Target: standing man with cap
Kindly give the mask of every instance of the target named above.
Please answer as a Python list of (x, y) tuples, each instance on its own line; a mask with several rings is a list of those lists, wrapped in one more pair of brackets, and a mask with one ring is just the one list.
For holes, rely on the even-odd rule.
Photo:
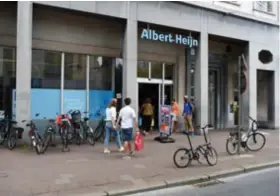
[(187, 95), (185, 95), (184, 98), (184, 102), (183, 113), (182, 115), (184, 116), (185, 124), (185, 131), (190, 132), (190, 135), (194, 136), (194, 130), (192, 122), (192, 105), (190, 101), (189, 100)]

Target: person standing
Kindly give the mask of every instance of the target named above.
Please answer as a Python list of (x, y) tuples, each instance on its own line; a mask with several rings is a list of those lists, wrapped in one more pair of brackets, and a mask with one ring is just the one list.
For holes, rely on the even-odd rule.
[(194, 128), (196, 125), (196, 114), (195, 99), (193, 98), (191, 99), (192, 113), (192, 124)]
[(172, 126), (171, 124), (172, 129), (171, 127), (171, 129), (172, 133), (176, 132), (176, 131), (178, 127), (178, 119), (180, 111), (179, 106), (175, 99), (172, 99), (171, 108)]
[(120, 121), (121, 123), (121, 127), (123, 134), (124, 145), (125, 153), (125, 157), (123, 158), (130, 158), (134, 153), (134, 151), (132, 149), (132, 143), (133, 137), (132, 139), (133, 131), (133, 126), (138, 127), (135, 110), (130, 106), (131, 102), (131, 99), (129, 98), (125, 98), (124, 102), (125, 104), (125, 106), (121, 109), (118, 118), (117, 123), (118, 125)]
[(187, 95), (185, 95), (184, 98), (184, 107), (182, 116), (183, 114), (185, 121), (185, 131), (187, 131), (191, 134), (190, 135), (194, 136), (194, 131), (192, 123), (192, 106), (189, 100)]
[(116, 99), (112, 99), (110, 103), (107, 107), (105, 112), (106, 114), (105, 120), (106, 122), (105, 126), (105, 130), (104, 149), (104, 153), (106, 154), (110, 153), (109, 147), (108, 149), (111, 134), (114, 133), (117, 146), (118, 146), (120, 152), (124, 151), (124, 149), (121, 142), (120, 136), (120, 132), (121, 131), (117, 130), (116, 117), (116, 109), (117, 101)]
[(147, 98), (144, 103), (141, 107), (140, 114), (142, 114), (142, 125), (143, 133), (146, 135), (151, 129), (152, 120), (153, 116), (153, 107), (151, 103), (151, 99)]

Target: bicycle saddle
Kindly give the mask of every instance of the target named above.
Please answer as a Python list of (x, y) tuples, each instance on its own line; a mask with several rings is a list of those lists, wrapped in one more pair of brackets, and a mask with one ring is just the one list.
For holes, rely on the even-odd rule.
[(50, 122), (52, 123), (56, 121), (53, 119), (49, 119), (49, 123)]
[(84, 121), (88, 121), (90, 119), (88, 117), (84, 117)]

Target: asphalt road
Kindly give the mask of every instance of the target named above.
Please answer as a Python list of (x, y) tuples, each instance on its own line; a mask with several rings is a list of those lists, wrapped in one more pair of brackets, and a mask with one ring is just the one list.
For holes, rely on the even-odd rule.
[(271, 168), (273, 169), (268, 169), (241, 175), (222, 179), (218, 179), (221, 183), (213, 185), (203, 186), (189, 186), (179, 187), (168, 189), (164, 189), (156, 191), (145, 193), (134, 194), (133, 196), (187, 196), (247, 196), (279, 196), (279, 168)]

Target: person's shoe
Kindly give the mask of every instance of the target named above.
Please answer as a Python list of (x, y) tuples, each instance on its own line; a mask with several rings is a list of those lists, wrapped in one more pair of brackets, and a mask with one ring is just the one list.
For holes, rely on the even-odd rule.
[(128, 154), (131, 156), (135, 156), (135, 151), (132, 151)]
[(104, 149), (104, 154), (110, 154), (110, 150), (108, 149)]
[(123, 146), (122, 148), (121, 146), (119, 149), (119, 152), (123, 152), (124, 150)]
[(123, 156), (122, 159), (125, 160), (131, 160), (131, 157), (129, 156)]

